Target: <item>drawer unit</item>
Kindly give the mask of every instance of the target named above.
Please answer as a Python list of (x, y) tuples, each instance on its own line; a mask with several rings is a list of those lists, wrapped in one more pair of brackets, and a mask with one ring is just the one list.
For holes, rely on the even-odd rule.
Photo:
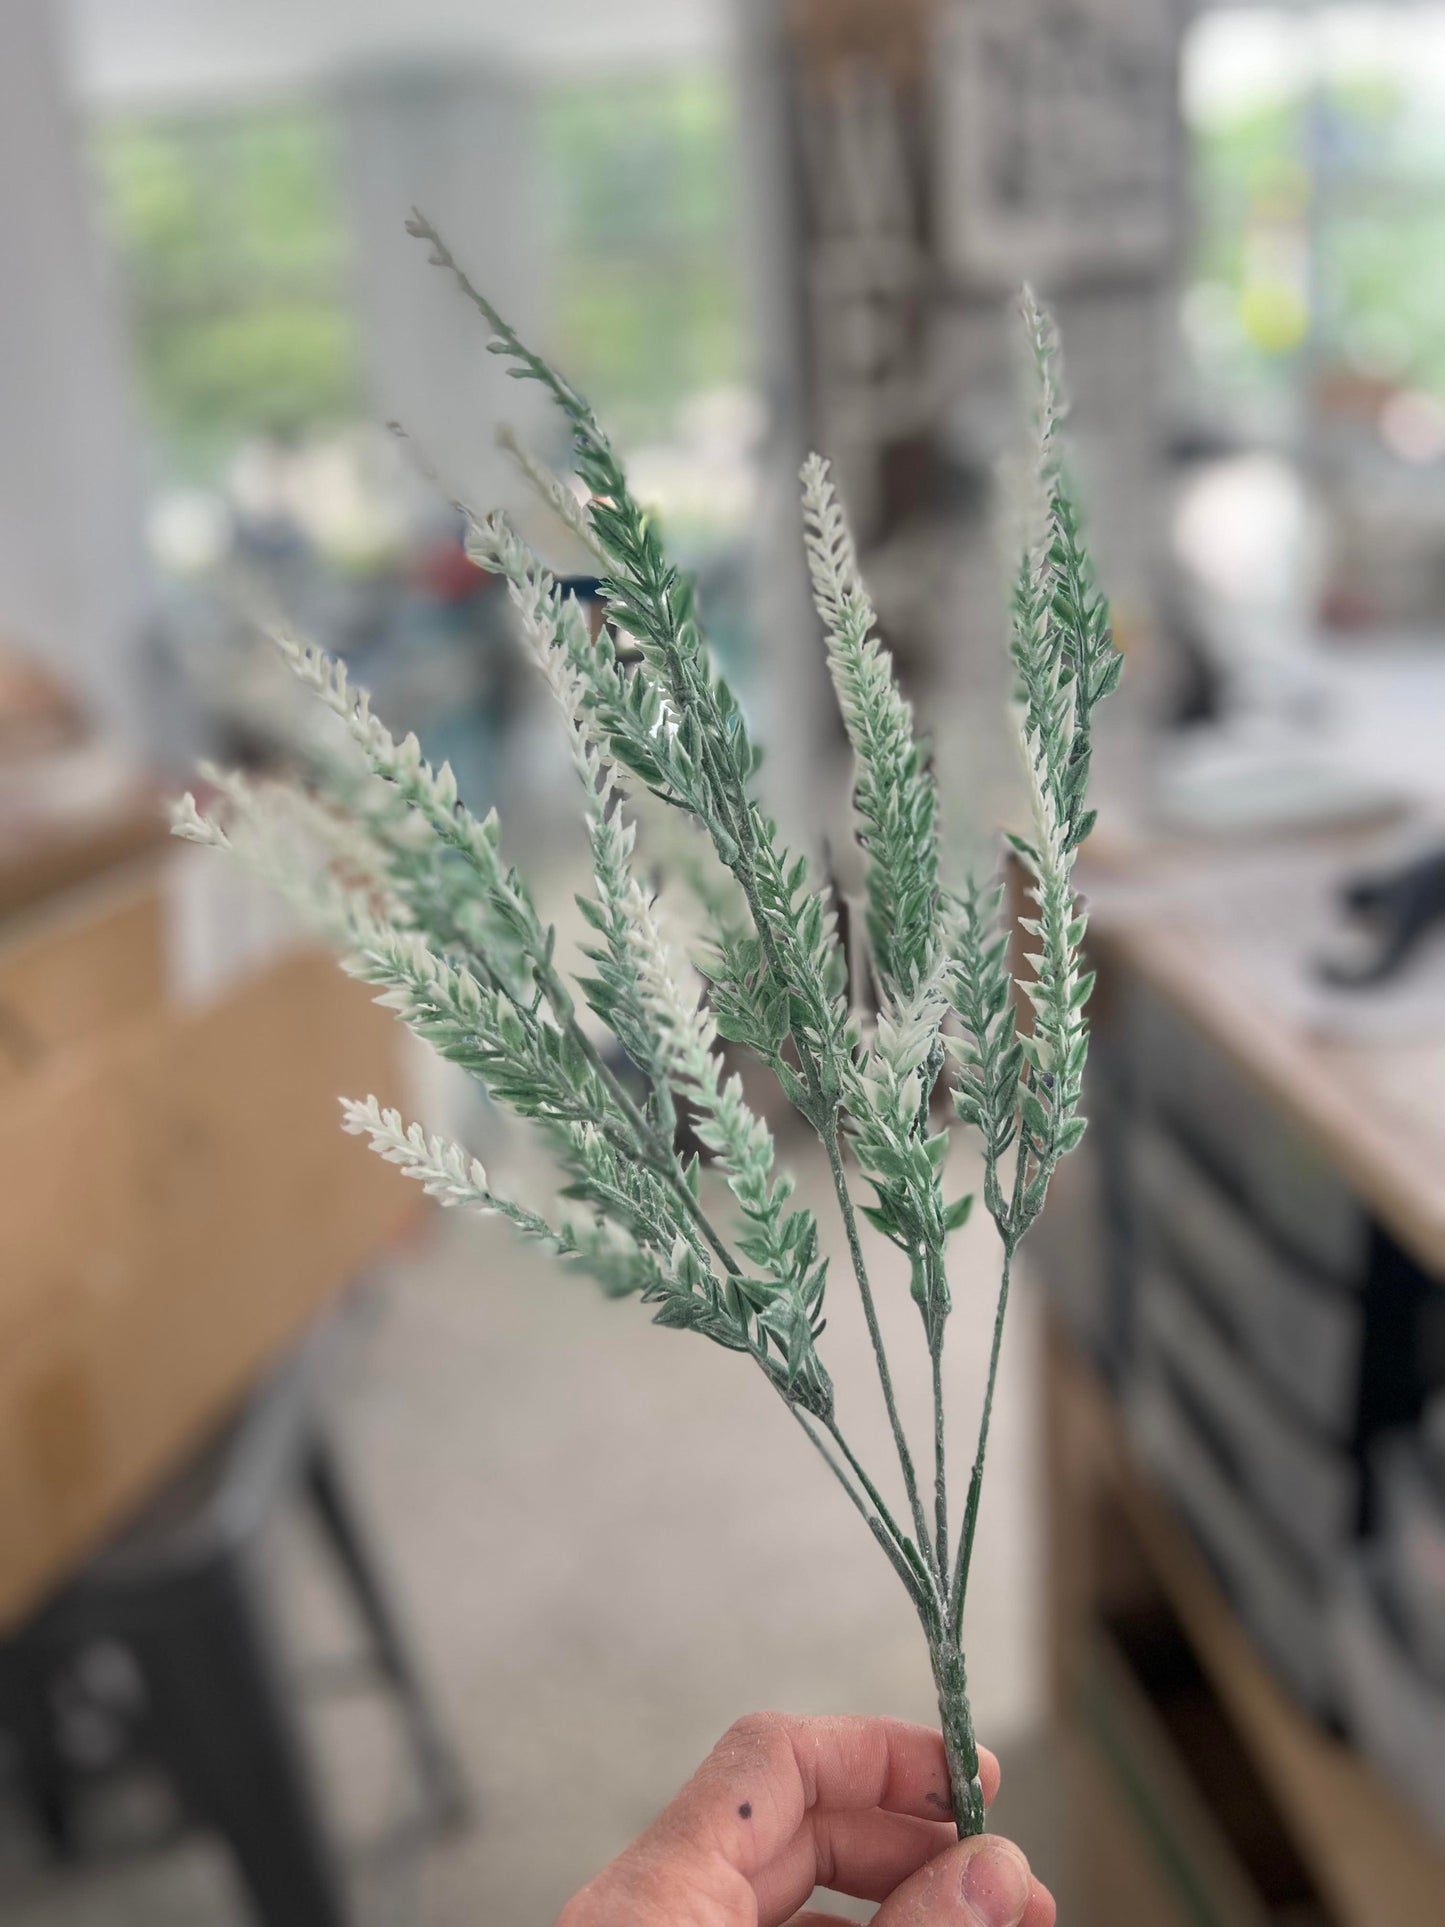
[(1266, 1387), (1167, 1269), (1151, 1268), (1141, 1276), (1140, 1325), (1174, 1382), (1185, 1389), (1242, 1494), (1289, 1543), (1317, 1576), (1324, 1578), (1355, 1535), (1358, 1523), (1361, 1481), (1356, 1460), (1316, 1430), (1299, 1421)]
[(1404, 1635), (1423, 1668), (1445, 1690), (1445, 1481), (1413, 1434), (1399, 1434), (1383, 1442), (1376, 1457), (1376, 1518), (1381, 1573), (1390, 1599), (1399, 1616)]
[(1131, 986), (1134, 1079), (1145, 1108), (1156, 1110), (1276, 1241), (1307, 1266), (1342, 1284), (1358, 1283), (1369, 1260), (1369, 1218), (1340, 1178), (1299, 1129), (1239, 1072), (1214, 1044), (1141, 986)]
[(1428, 1679), (1415, 1663), (1392, 1618), (1382, 1575), (1373, 1561), (1350, 1561), (1336, 1588), (1329, 1622), (1332, 1653), (1342, 1714), (1354, 1740), (1422, 1814), (1434, 1831), (1445, 1840), (1445, 1691)]
[(1322, 1599), (1307, 1570), (1271, 1528), (1263, 1523), (1233, 1484), (1158, 1360), (1145, 1353), (1126, 1393), (1126, 1414), (1136, 1446), (1186, 1517), (1244, 1621), (1277, 1673), (1311, 1711), (1328, 1712), (1332, 1698), (1330, 1661)]
[(1197, 1161), (1161, 1126), (1143, 1117), (1135, 1123), (1129, 1150), (1131, 1183), (1140, 1234), (1146, 1248), (1166, 1257), (1250, 1358), (1301, 1414), (1339, 1438), (1351, 1438), (1356, 1428), (1364, 1317), (1361, 1293), (1328, 1284), (1280, 1251)]

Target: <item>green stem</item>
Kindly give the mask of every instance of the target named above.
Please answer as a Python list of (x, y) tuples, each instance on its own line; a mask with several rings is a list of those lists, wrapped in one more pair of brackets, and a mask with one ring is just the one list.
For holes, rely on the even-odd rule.
[[(550, 944), (538, 939), (524, 948), (539, 988), (551, 1006), (555, 1019), (580, 1050), (633, 1131), (637, 1151), (676, 1196), (731, 1276), (740, 1276), (740, 1269), (683, 1177), (671, 1142), (663, 1138), (625, 1089), (577, 1020), (574, 999), (552, 962)], [(513, 988), (500, 980), (485, 958), (469, 943), (465, 945), (470, 967), (477, 968), (506, 996), (524, 1022), (536, 1021)], [(520, 926), (537, 925), (531, 902), (503, 879), (495, 886), (506, 894)], [(432, 819), (436, 835), (472, 860), (468, 845), (453, 825)]]
[(986, 1826), (977, 1748), (968, 1693), (964, 1657), (956, 1641), (945, 1638), (931, 1644), (930, 1652), (948, 1766), (954, 1818), (961, 1839), (983, 1834)]
[[(931, 1589), (942, 1596), (946, 1587), (946, 1568), (932, 1546), (921, 1501), (912, 1455), (897, 1406), (887, 1354), (876, 1311), (838, 1141), (836, 1108), (826, 1108), (821, 1082), (810, 1052), (799, 1043), (799, 1059), (817, 1115), (812, 1121), (824, 1143), (877, 1366), (884, 1399), (918, 1539), (918, 1547), (929, 1574)], [(742, 860), (734, 869), (748, 902), (754, 925), (770, 965), (781, 981), (787, 981), (748, 863)], [(946, 1598), (939, 1599), (946, 1610)]]
[(889, 1364), (863, 1255), (854, 1210), (839, 1149), (836, 1117), (830, 1117), (821, 1133), (845, 1227), (849, 1249), (878, 1370), (880, 1382), (918, 1538), (918, 1544), (942, 1588), (945, 1575), (938, 1569), (922, 1504), (912, 1456), (897, 1405)]
[(850, 1463), (863, 1479), (870, 1498), (877, 1509), (876, 1514), (872, 1512), (841, 1466), (800, 1409), (775, 1385), (787, 1408), (840, 1484), (879, 1542), (909, 1594), (927, 1627), (937, 1615), (937, 1603), (930, 1576), (924, 1570), (915, 1571), (907, 1555), (912, 1551), (911, 1544), (902, 1535), (834, 1424), (828, 1423), (829, 1432), (844, 1451)]
[[(678, 1168), (676, 1154), (642, 1113), (575, 1019), (572, 1015), (565, 1019), (566, 1026), (635, 1135), (637, 1151), (683, 1205), (731, 1276), (741, 1276), (740, 1268)], [(550, 969), (540, 974), (539, 980), (550, 1001), (554, 1002), (553, 993), (554, 981), (560, 988), (560, 981)]]
[[(946, 1612), (946, 1553), (931, 1546), (910, 1449), (902, 1425), (838, 1146), (835, 1098), (828, 1097), (814, 1054), (795, 1036), (802, 1073), (814, 1114), (811, 1120), (825, 1143), (888, 1412), (930, 1592), (940, 1609)], [(754, 867), (754, 836), (749, 801), (722, 772), (704, 733), (702, 767), (737, 854), (728, 864), (742, 889), (769, 968), (775, 979), (786, 986), (790, 981), (769, 919), (763, 908)], [(687, 669), (677, 649), (671, 608), (645, 589), (658, 633), (665, 638), (674, 700), (682, 703), (690, 693)], [(880, 1512), (880, 1541), (886, 1544), (884, 1520), (897, 1546), (909, 1546), (850, 1451), (848, 1457)], [(821, 1442), (805, 1423), (804, 1428), (822, 1450)]]
[(936, 1560), (940, 1573), (946, 1575), (949, 1561), (945, 1432), (945, 1411), (942, 1378), (943, 1332), (940, 1328), (936, 1342), (930, 1342), (934, 1412), (935, 1508)]
[[(899, 1415), (886, 1350), (876, 1312), (838, 1142), (836, 1101), (828, 1101), (812, 1052), (795, 1036), (800, 1065), (815, 1114), (811, 1121), (823, 1140), (842, 1216), (886, 1406), (918, 1540), (918, 1549), (930, 1592), (946, 1615), (946, 1549), (932, 1550), (909, 1443)], [(740, 854), (731, 866), (741, 888), (771, 972), (784, 985), (789, 981), (767, 916), (763, 909), (752, 864), (752, 828), (746, 796), (734, 800), (708, 764), (715, 794), (726, 809)], [(891, 1525), (895, 1541), (907, 1552), (909, 1542), (896, 1526), (873, 1485), (839, 1435), (835, 1434), (882, 1516)]]
[[(791, 980), (783, 964), (773, 930), (763, 909), (750, 857), (740, 857), (733, 870), (749, 907), (749, 911), (770, 971), (780, 984), (790, 986)], [(793, 1031), (793, 1040), (798, 1053), (800, 1067), (814, 1113), (808, 1120), (821, 1137), (825, 1134), (824, 1118), (836, 1114), (837, 1099), (825, 1097), (822, 1079), (813, 1053)], [(747, 833), (751, 841), (751, 822), (744, 811)]]
[(1002, 1340), (1009, 1295), (1014, 1242), (1006, 1240), (1003, 1266), (995, 1316), (989, 1364), (976, 1452), (971, 1474), (950, 1599), (950, 1618), (954, 1639), (961, 1638), (963, 1615), (978, 1515)]
[[(926, 1322), (931, 1361), (934, 1425), (936, 1563), (942, 1580), (946, 1585), (949, 1562), (945, 1411), (942, 1376), (942, 1361), (946, 1330), (946, 1312), (940, 1310), (945, 1301), (944, 1234), (940, 1225), (938, 1244), (930, 1244), (926, 1254), (928, 1316)], [(927, 1138), (932, 1098), (943, 1067), (945, 1054), (940, 1034), (931, 1048), (919, 1103), (917, 1133), (920, 1139)], [(941, 1193), (935, 1180), (935, 1193), (941, 1209)]]
[(920, 1557), (918, 1550), (896, 1522), (869, 1475), (838, 1428), (835, 1420), (825, 1422), (828, 1431), (844, 1455), (901, 1554), (907, 1561), (921, 1585), (938, 1623), (942, 1624), (946, 1616), (946, 1603), (940, 1595), (938, 1581), (930, 1564)]

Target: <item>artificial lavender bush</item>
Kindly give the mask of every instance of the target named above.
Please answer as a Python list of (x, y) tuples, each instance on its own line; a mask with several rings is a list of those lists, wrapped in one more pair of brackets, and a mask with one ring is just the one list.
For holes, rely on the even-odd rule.
[[(599, 632), (501, 518), (467, 516), (470, 555), (508, 582), (522, 632), (557, 703), (583, 797), (596, 888), (580, 900), (593, 974), (567, 982), (527, 884), (504, 857), (496, 814), (479, 821), (460, 803), (452, 773), (392, 736), (336, 660), (285, 640), (295, 673), (343, 723), (354, 752), (295, 783), (219, 776), (208, 815), (188, 795), (174, 810), (176, 833), (226, 849), (283, 890), (342, 947), (348, 972), (541, 1136), (562, 1177), (554, 1205), (541, 1213), (499, 1193), (469, 1153), (368, 1100), (345, 1102), (345, 1124), (444, 1203), (500, 1215), (614, 1296), (638, 1295), (661, 1324), (700, 1333), (758, 1368), (857, 1508), (920, 1618), (934, 1673), (960, 1834), (984, 1825), (961, 1638), (1012, 1263), (1061, 1158), (1079, 1142), (1089, 977), (1079, 966), (1084, 924), (1070, 877), (1093, 817), (1085, 807), (1093, 715), (1121, 670), (1060, 468), (1055, 334), (1025, 294), (1034, 410), (1012, 602), (1013, 715), (1032, 805), (1028, 834), (1009, 836), (1030, 896), (1028, 970), (1015, 974), (999, 876), (950, 890), (941, 879), (935, 779), (891, 670), (824, 461), (803, 468), (804, 540), (834, 688), (856, 767), (852, 804), (866, 881), (867, 986), (851, 983), (831, 893), (783, 843), (752, 789), (759, 756), (740, 705), (708, 656), (689, 580), (668, 562), (655, 523), (631, 495), (621, 463), (582, 396), (524, 345), (461, 271), (432, 227), (410, 223), (489, 324), (492, 351), (548, 390), (569, 423), (585, 501), (523, 454), (538, 490), (595, 557), (607, 620)], [(904, 1507), (894, 1507), (847, 1441), (847, 1401), (831, 1380), (821, 1346), (829, 1268), (813, 1211), (795, 1206), (771, 1136), (724, 1059), (722, 1039), (766, 1067), (823, 1148), (895, 1446)], [(949, 1130), (934, 1127), (934, 1103), (943, 1086), (982, 1150), (982, 1198), (1002, 1244), (996, 1315), (971, 1475), (956, 1518), (947, 1477), (943, 1354), (951, 1306), (947, 1245), (974, 1201), (944, 1195)], [(681, 970), (660, 933), (653, 890), (639, 872), (628, 796), (642, 790), (679, 810), (714, 853), (726, 890), (709, 890), (709, 941)], [(892, 1290), (908, 1283), (931, 1362), (934, 1406), (930, 1492), (901, 1419), (857, 1222), (861, 1212), (900, 1254)], [(684, 1122), (707, 1159), (678, 1148)]]

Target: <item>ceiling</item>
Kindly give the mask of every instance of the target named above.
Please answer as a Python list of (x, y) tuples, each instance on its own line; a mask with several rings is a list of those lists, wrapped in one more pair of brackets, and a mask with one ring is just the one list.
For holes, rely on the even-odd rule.
[(80, 96), (94, 103), (165, 103), (206, 96), (277, 91), (367, 64), (469, 55), (537, 73), (609, 72), (716, 57), (725, 47), (732, 0), (66, 0), (73, 78)]

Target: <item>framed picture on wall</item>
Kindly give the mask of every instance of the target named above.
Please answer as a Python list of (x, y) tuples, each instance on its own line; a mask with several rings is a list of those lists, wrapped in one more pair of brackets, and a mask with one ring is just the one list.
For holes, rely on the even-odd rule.
[(1170, 245), (1178, 138), (1177, 32), (1171, 0), (948, 0), (938, 11), (935, 80), (937, 249), (948, 270), (972, 288), (1012, 285), (1031, 277), (1056, 290), (1069, 283), (1157, 270)]

